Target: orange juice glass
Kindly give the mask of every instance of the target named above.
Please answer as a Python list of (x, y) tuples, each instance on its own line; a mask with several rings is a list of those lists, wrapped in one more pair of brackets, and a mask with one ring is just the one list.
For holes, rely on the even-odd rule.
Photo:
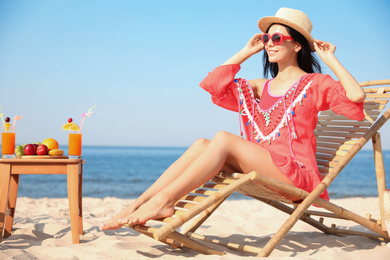
[(69, 158), (79, 158), (81, 157), (82, 145), (82, 134), (80, 133), (70, 133), (69, 135), (68, 150)]
[(2, 139), (1, 147), (3, 158), (14, 158), (15, 148), (15, 133), (7, 132), (3, 132), (1, 141)]

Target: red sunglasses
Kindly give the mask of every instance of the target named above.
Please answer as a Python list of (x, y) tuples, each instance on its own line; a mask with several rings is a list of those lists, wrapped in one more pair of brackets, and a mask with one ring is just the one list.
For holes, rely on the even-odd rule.
[(271, 39), (274, 45), (278, 45), (282, 44), (285, 40), (292, 40), (294, 39), (290, 36), (284, 36), (283, 34), (279, 33), (274, 33), (272, 36), (267, 33), (265, 33), (261, 35), (261, 40), (264, 45), (268, 45), (267, 44), (269, 41)]

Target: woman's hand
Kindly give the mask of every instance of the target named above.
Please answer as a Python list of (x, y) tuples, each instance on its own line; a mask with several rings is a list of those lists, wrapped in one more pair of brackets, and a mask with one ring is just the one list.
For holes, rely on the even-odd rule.
[(314, 47), (317, 53), (322, 60), (323, 60), (326, 64), (329, 59), (330, 58), (334, 58), (334, 55), (336, 48), (333, 44), (315, 39), (314, 42)]
[(263, 50), (264, 49), (264, 45), (261, 40), (261, 37), (262, 33), (257, 33), (259, 34), (256, 34), (249, 40), (244, 48), (245, 49), (251, 53), (252, 55), (257, 53)]

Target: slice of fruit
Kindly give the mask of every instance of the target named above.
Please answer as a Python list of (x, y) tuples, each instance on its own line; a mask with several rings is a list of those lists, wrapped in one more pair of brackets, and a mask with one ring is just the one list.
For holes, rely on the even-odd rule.
[(12, 123), (4, 123), (5, 130), (8, 131), (9, 131), (11, 124)]
[(78, 131), (80, 130), (78, 125), (74, 123), (68, 123), (63, 125), (63, 130), (67, 130)]
[(64, 150), (60, 149), (52, 149), (54, 150), (50, 150), (48, 153), (49, 155), (62, 156), (64, 154)]
[(58, 149), (59, 148), (59, 144), (58, 143), (55, 139), (52, 138), (48, 138), (44, 140), (41, 144), (46, 145), (50, 152), (50, 150)]

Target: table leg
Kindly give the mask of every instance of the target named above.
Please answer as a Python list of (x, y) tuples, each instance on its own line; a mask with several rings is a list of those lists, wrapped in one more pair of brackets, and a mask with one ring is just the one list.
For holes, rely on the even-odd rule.
[(19, 174), (13, 174), (10, 179), (10, 183), (8, 201), (8, 205), (7, 210), (11, 212), (10, 213), (5, 219), (5, 223), (4, 238), (8, 238), (11, 234), (14, 218), (14, 213), (15, 215), (17, 197), (19, 180)]
[(10, 183), (11, 173), (11, 168), (10, 164), (0, 164), (0, 243), (2, 240), (3, 236), (3, 232), (5, 221), (5, 219), (8, 201), (8, 196)]
[(79, 202), (79, 234), (82, 235), (83, 235), (83, 222), (82, 205), (82, 188), (83, 170), (83, 163), (79, 163), (80, 167), (79, 182), (78, 181), (79, 187), (79, 192), (78, 196)]
[(68, 193), (69, 207), (71, 227), (72, 240), (73, 244), (79, 244), (79, 207), (79, 173), (80, 167), (79, 169), (79, 164), (69, 164), (67, 167), (67, 177)]

